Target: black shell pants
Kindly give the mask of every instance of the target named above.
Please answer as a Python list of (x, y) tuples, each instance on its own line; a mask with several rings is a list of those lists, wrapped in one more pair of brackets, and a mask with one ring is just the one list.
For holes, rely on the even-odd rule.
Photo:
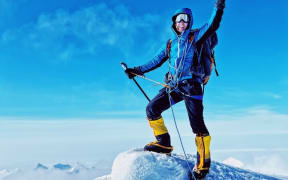
[[(191, 128), (195, 134), (209, 134), (208, 130), (204, 122), (203, 115), (203, 108), (202, 99), (196, 98), (203, 96), (201, 84), (195, 81), (186, 80), (179, 84), (177, 89), (173, 90), (170, 94), (172, 99), (172, 105), (184, 100), (185, 104), (188, 114)], [(146, 112), (148, 119), (152, 120), (156, 120), (161, 118), (161, 113), (166, 110), (170, 107), (169, 97), (165, 87), (159, 91), (159, 92), (149, 103), (146, 108)]]

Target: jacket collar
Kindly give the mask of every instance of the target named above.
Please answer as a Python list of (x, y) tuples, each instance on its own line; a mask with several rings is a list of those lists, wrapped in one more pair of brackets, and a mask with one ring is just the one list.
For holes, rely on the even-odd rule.
[(172, 35), (173, 39), (179, 38), (177, 39), (181, 38), (179, 39), (183, 40), (187, 39), (190, 31), (190, 28), (186, 29), (185, 31), (178, 35), (176, 32), (176, 31), (172, 25), (171, 29), (172, 31)]

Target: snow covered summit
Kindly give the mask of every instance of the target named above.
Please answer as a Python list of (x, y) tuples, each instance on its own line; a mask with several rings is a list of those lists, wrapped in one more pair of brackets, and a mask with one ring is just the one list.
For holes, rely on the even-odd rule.
[[(97, 178), (94, 180), (165, 180), (188, 180), (188, 172), (189, 174), (188, 166), (183, 155), (172, 154), (172, 156), (167, 156), (167, 155), (149, 152), (145, 152), (141, 149), (135, 149), (125, 152), (119, 154), (114, 161), (111, 174), (109, 175)], [(233, 167), (216, 162), (212, 160), (212, 163), (209, 175), (206, 178), (206, 180), (212, 180), (223, 179), (227, 180), (231, 179), (236, 180), (277, 180), (277, 178), (272, 177), (249, 171), (238, 168)], [(188, 155), (189, 165), (193, 168), (195, 160), (195, 156)]]

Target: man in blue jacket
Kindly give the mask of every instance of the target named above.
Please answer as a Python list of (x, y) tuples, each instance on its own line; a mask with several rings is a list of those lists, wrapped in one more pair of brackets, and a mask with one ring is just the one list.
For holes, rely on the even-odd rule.
[(161, 113), (166, 110), (172, 105), (184, 100), (188, 114), (191, 127), (193, 131), (196, 135), (195, 140), (197, 148), (197, 163), (193, 169), (196, 177), (200, 178), (204, 177), (209, 171), (211, 161), (210, 156), (210, 151), (209, 147), (211, 138), (208, 130), (204, 123), (203, 114), (203, 106), (202, 102), (203, 94), (201, 85), (206, 83), (207, 79), (203, 79), (199, 66), (194, 65), (196, 64), (195, 58), (201, 50), (201, 46), (219, 27), (225, 5), (225, 0), (216, 0), (216, 6), (211, 17), (210, 21), (197, 30), (192, 30), (193, 20), (192, 11), (188, 8), (179, 9), (172, 17), (172, 36), (169, 42), (169, 49), (167, 44), (160, 52), (160, 53), (149, 62), (141, 66), (131, 68), (127, 68), (126, 72), (131, 79), (137, 74), (142, 75), (159, 67), (166, 61), (169, 60), (169, 85), (172, 89), (161, 89), (158, 95), (151, 100), (147, 106), (146, 110), (147, 118), (156, 138), (156, 141), (150, 143), (145, 146), (143, 150), (170, 154), (173, 149), (170, 142), (170, 136), (162, 118)]

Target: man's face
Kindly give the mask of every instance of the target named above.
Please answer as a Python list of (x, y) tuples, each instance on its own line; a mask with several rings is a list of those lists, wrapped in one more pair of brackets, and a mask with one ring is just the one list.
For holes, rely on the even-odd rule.
[(181, 33), (186, 30), (186, 29), (188, 25), (189, 24), (183, 21), (179, 21), (181, 22), (176, 22), (176, 30), (180, 33)]
[(186, 29), (188, 25), (189, 18), (187, 14), (180, 14), (176, 17), (175, 22), (176, 30), (180, 33), (181, 33), (186, 30)]

